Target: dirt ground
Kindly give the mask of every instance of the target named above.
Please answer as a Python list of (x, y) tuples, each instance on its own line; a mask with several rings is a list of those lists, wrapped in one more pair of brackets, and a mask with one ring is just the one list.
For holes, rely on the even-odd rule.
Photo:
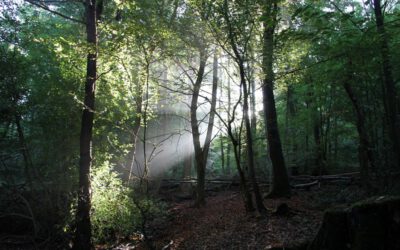
[[(323, 211), (312, 203), (310, 194), (306, 192), (297, 192), (289, 199), (266, 199), (264, 203), (268, 210), (268, 215), (263, 218), (246, 214), (244, 208), (242, 198), (238, 191), (222, 191), (207, 199), (207, 205), (203, 208), (192, 208), (192, 201), (184, 201), (171, 204), (170, 211), (172, 218), (157, 235), (154, 240), (157, 249), (283, 249), (283, 247), (293, 249), (301, 249), (301, 246), (312, 239), (316, 233), (322, 219)], [(286, 203), (289, 207), (289, 213), (285, 215), (275, 215), (277, 206), (282, 203)]]

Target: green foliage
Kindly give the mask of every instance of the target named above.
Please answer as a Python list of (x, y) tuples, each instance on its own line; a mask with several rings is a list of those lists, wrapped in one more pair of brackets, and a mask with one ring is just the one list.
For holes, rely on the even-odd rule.
[(110, 163), (106, 161), (94, 170), (92, 176), (92, 187), (93, 191), (92, 196), (92, 216), (93, 234), (95, 242), (104, 242), (128, 236), (137, 229), (141, 222), (140, 214), (133, 201), (130, 188), (125, 187)]
[[(263, 2), (254, 0), (234, 1), (175, 0), (171, 1), (144, 0), (130, 1), (115, 0), (106, 2), (102, 18), (99, 22), (98, 75), (96, 94), (95, 124), (93, 130), (93, 228), (96, 242), (103, 242), (128, 235), (136, 231), (145, 232), (147, 223), (153, 218), (162, 215), (163, 205), (151, 199), (147, 195), (126, 186), (118, 171), (125, 170), (134, 146), (134, 127), (141, 127), (138, 134), (143, 133), (143, 126), (149, 125), (148, 138), (153, 137), (152, 131), (162, 129), (163, 121), (157, 117), (159, 109), (165, 107), (168, 112), (181, 104), (177, 120), (189, 117), (186, 107), (193, 85), (189, 78), (196, 74), (198, 46), (207, 45), (210, 59), (213, 46), (219, 48), (220, 58), (219, 80), (223, 90), (219, 112), (226, 118), (228, 90), (232, 95), (231, 105), (237, 97), (238, 70), (234, 65), (228, 39), (233, 38), (249, 70), (256, 84), (257, 113), (260, 114), (262, 74), (262, 22), (270, 20), (262, 14)], [(0, 1), (0, 133), (0, 188), (6, 189), (0, 203), (1, 212), (27, 214), (25, 203), (13, 204), (11, 192), (16, 189), (33, 211), (40, 237), (45, 238), (56, 229), (58, 233), (67, 220), (74, 222), (68, 210), (77, 191), (77, 170), (79, 155), (79, 142), (87, 53), (91, 48), (87, 45), (84, 26), (67, 20), (21, 1)], [(349, 82), (366, 116), (365, 124), (376, 164), (370, 173), (378, 179), (391, 174), (391, 170), (387, 169), (390, 147), (384, 104), (385, 98), (379, 40), (371, 6), (358, 1), (306, 1), (279, 1), (279, 14), (275, 44), (275, 91), (279, 128), (287, 166), (300, 167), (300, 171), (311, 172), (321, 150), (329, 172), (353, 170), (358, 164), (359, 140), (356, 117), (353, 106), (343, 87), (345, 80)], [(390, 1), (386, 7), (385, 20), (393, 76), (399, 88), (400, 66), (400, 35), (398, 28), (400, 8)], [(229, 141), (223, 128), (220, 136), (214, 140), (209, 157), (210, 175), (235, 174), (227, 170), (228, 158), (233, 171), (233, 152), (227, 155)], [(259, 114), (254, 143), (259, 173), (267, 173), (268, 153), (264, 132), (265, 125)], [(84, 6), (78, 1), (39, 1), (50, 4), (52, 9), (79, 20), (84, 18)], [(242, 117), (238, 105), (234, 130), (238, 131)], [(205, 81), (209, 80), (211, 72), (208, 64)], [(225, 89), (229, 80), (232, 89)], [(182, 176), (178, 169), (174, 177)], [(18, 227), (27, 221), (20, 219)], [(246, 144), (241, 147), (244, 156)], [(221, 157), (225, 156), (223, 170)], [(151, 128), (150, 119), (156, 128)], [(205, 86), (203, 95), (207, 95)]]
[(148, 197), (138, 195), (140, 191), (135, 192), (133, 188), (125, 185), (118, 174), (114, 170), (113, 165), (106, 161), (93, 171), (92, 176), (92, 214), (91, 218), (92, 222), (94, 241), (98, 243), (110, 242), (130, 236), (135, 232), (140, 232), (144, 234), (147, 229), (143, 227), (150, 221), (159, 218), (165, 215), (164, 205)]

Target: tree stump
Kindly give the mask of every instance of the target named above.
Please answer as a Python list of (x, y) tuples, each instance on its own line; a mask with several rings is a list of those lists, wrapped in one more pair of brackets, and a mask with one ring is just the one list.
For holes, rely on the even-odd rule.
[(319, 231), (313, 242), (309, 245), (308, 250), (396, 250), (400, 250), (400, 197), (380, 197), (364, 201), (347, 208), (338, 208), (327, 211), (324, 216), (323, 222)]

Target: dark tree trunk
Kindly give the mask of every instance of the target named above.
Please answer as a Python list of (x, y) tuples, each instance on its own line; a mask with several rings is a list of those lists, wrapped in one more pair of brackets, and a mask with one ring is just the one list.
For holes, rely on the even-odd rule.
[[(208, 156), (210, 146), (212, 139), (212, 133), (214, 125), (214, 121), (215, 113), (217, 98), (218, 76), (218, 61), (217, 52), (214, 50), (213, 69), (212, 97), (206, 136), (204, 145), (201, 149), (200, 140), (200, 136), (198, 126), (198, 121), (196, 116), (195, 121), (197, 125), (196, 131), (197, 135), (198, 135), (196, 141), (197, 149), (200, 153), (196, 155), (197, 168), (197, 187), (196, 206), (201, 206), (205, 205), (205, 174)], [(204, 71), (206, 60), (205, 50), (203, 53), (201, 64), (203, 69), (202, 71), (204, 75)], [(197, 94), (196, 100), (199, 94), (201, 83), (201, 81), (197, 82), (196, 80), (196, 84), (198, 84), (198, 88), (195, 87)], [(192, 121), (192, 132), (193, 130), (193, 119)], [(196, 101), (196, 111), (197, 109), (197, 100)], [(193, 116), (193, 112), (191, 115)], [(195, 150), (196, 152), (196, 145)], [(192, 139), (195, 140), (195, 138)]]
[(321, 122), (319, 116), (320, 115), (314, 115), (313, 133), (314, 137), (315, 145), (315, 169), (313, 169), (313, 174), (316, 175), (320, 175), (325, 174), (325, 159), (324, 157), (321, 136), (321, 130), (322, 130), (321, 126)]
[[(231, 143), (228, 143), (227, 148), (226, 159), (227, 157), (226, 168), (226, 172), (228, 175), (231, 174)], [(228, 105), (227, 110), (228, 108), (228, 114), (232, 113), (231, 112), (231, 80), (229, 76), (228, 79), (227, 93), (228, 101)], [(230, 61), (228, 58), (228, 68), (230, 68)]]
[(377, 31), (379, 36), (380, 50), (381, 54), (383, 71), (384, 81), (385, 98), (384, 99), (385, 109), (387, 113), (386, 115), (388, 119), (389, 127), (389, 134), (392, 141), (393, 146), (394, 162), (395, 166), (400, 167), (400, 117), (397, 97), (397, 92), (394, 80), (393, 81), (392, 69), (390, 59), (390, 52), (388, 42), (388, 37), (386, 33), (384, 22), (384, 18), (382, 10), (381, 1), (379, 0), (372, 0), (373, 2)]
[(241, 84), (243, 91), (243, 113), (245, 126), (246, 130), (247, 148), (247, 160), (249, 175), (250, 180), (251, 180), (256, 203), (257, 211), (262, 214), (266, 212), (266, 209), (263, 203), (263, 199), (256, 179), (255, 170), (254, 154), (253, 145), (253, 140), (252, 127), (250, 122), (249, 111), (249, 98), (248, 87), (245, 78), (245, 74), (243, 65), (243, 61), (238, 61), (240, 73), (241, 80)]
[(288, 176), (284, 160), (278, 127), (276, 110), (273, 89), (274, 81), (273, 64), (274, 42), (274, 34), (276, 22), (277, 10), (277, 5), (276, 1), (266, 1), (264, 15), (269, 19), (264, 22), (263, 67), (264, 76), (263, 91), (263, 95), (264, 117), (266, 126), (266, 130), (270, 159), (271, 157), (273, 179), (271, 189), (269, 195), (271, 197), (281, 197), (290, 195), (290, 188)]
[(241, 191), (245, 205), (246, 212), (253, 212), (254, 208), (251, 194), (247, 185), (247, 181), (245, 175), (245, 174), (241, 166), (241, 162), (239, 145), (232, 132), (232, 127), (228, 128), (228, 133), (230, 137), (233, 144), (234, 157), (236, 166), (238, 171), (240, 181), (240, 185)]
[[(244, 202), (246, 212), (253, 212), (254, 208), (251, 194), (247, 184), (246, 176), (241, 165), (241, 140), (242, 124), (240, 128), (238, 128), (239, 134), (235, 137), (232, 126), (235, 120), (236, 109), (240, 102), (241, 97), (234, 106), (233, 104), (233, 111), (231, 105), (231, 96), (230, 92), (231, 90), (230, 79), (228, 79), (228, 121), (226, 125), (228, 136), (233, 146), (233, 148), (229, 142), (227, 150), (227, 159), (228, 169), (230, 166), (230, 152), (232, 148), (234, 156), (234, 161), (238, 172), (240, 183), (241, 192)], [(230, 66), (228, 58), (228, 67)], [(232, 109), (232, 114), (230, 113)]]
[(25, 139), (24, 133), (20, 122), (21, 118), (20, 114), (17, 113), (15, 116), (15, 122), (17, 129), (18, 137), (21, 149), (21, 153), (23, 157), (24, 161), (25, 168), (25, 172), (28, 188), (29, 186), (32, 190), (32, 176), (33, 166), (29, 152)]
[(220, 145), (221, 161), (221, 170), (224, 175), (225, 173), (225, 158), (224, 145), (224, 141), (221, 135), (220, 141)]
[(190, 109), (191, 126), (195, 157), (197, 177), (196, 196), (195, 206), (201, 206), (205, 205), (205, 176), (206, 160), (204, 157), (204, 153), (203, 149), (201, 145), (200, 136), (199, 122), (197, 116), (198, 100), (200, 92), (201, 84), (203, 80), (206, 63), (207, 59), (206, 50), (203, 46), (199, 49), (200, 63), (196, 80), (194, 84)]
[(251, 117), (251, 121), (252, 133), (254, 137), (256, 137), (257, 129), (257, 123), (256, 104), (256, 94), (255, 96), (256, 86), (254, 76), (254, 69), (251, 67), (254, 67), (253, 63), (250, 63), (248, 68), (249, 74), (249, 79), (250, 89), (250, 101)]
[[(225, 165), (225, 158), (224, 139), (221, 132), (220, 135), (220, 141), (221, 165), (221, 169), (222, 175), (226, 174)], [(220, 87), (220, 93), (219, 106), (220, 110), (222, 110), (223, 104), (222, 98), (223, 94), (223, 85), (221, 82)], [(222, 123), (219, 119), (219, 126), (220, 128), (222, 127)]]
[(288, 84), (287, 86), (286, 99), (286, 117), (285, 122), (286, 132), (286, 136), (287, 148), (286, 152), (287, 162), (295, 162), (296, 160), (296, 153), (297, 149), (296, 138), (294, 130), (290, 125), (290, 121), (295, 115), (295, 106), (293, 98), (293, 89), (292, 85)]
[(84, 107), (81, 123), (80, 144), (79, 180), (78, 203), (76, 218), (76, 229), (74, 243), (74, 249), (85, 250), (93, 248), (91, 237), (91, 222), (90, 218), (91, 202), (90, 177), (90, 172), (92, 161), (92, 134), (94, 114), (95, 94), (95, 88), (97, 76), (97, 47), (96, 0), (86, 0), (86, 23), (87, 41), (90, 47), (90, 50), (87, 56), (87, 71), (85, 88)]
[[(352, 72), (347, 73), (349, 76), (343, 84), (343, 86), (352, 104), (355, 111), (356, 117), (356, 122), (357, 130), (359, 137), (359, 158), (360, 170), (364, 185), (369, 186), (369, 168), (375, 169), (374, 165), (374, 161), (373, 152), (370, 143), (366, 126), (366, 122), (364, 110), (361, 105), (353, 89), (350, 84)], [(349, 67), (347, 68), (351, 68), (351, 61)]]
[[(257, 139), (257, 125), (256, 104), (256, 94), (255, 96), (256, 89), (256, 85), (254, 75), (254, 71), (253, 67), (254, 67), (253, 63), (249, 63), (248, 69), (249, 79), (249, 83), (250, 87), (249, 91), (250, 91), (249, 95), (250, 99), (250, 106), (251, 114), (250, 118), (251, 128), (252, 137)], [(257, 149), (252, 151), (254, 151), (254, 157), (253, 155), (254, 161), (254, 168), (258, 170), (258, 166), (262, 166), (260, 165), (264, 163), (258, 164), (260, 159), (259, 158), (257, 153)], [(251, 49), (252, 59), (254, 56), (252, 51)], [(255, 142), (257, 141), (253, 141), (253, 146)]]
[(247, 165), (249, 173), (249, 177), (251, 181), (256, 202), (257, 211), (261, 214), (265, 214), (266, 209), (263, 203), (263, 199), (256, 179), (255, 172), (254, 154), (253, 145), (253, 139), (252, 130), (249, 113), (249, 89), (247, 83), (244, 62), (245, 64), (243, 53), (239, 50), (237, 42), (236, 37), (232, 28), (230, 19), (229, 14), (228, 2), (229, 1), (225, 0), (224, 3), (225, 8), (224, 17), (228, 25), (228, 37), (230, 45), (233, 51), (234, 57), (236, 63), (239, 68), (240, 80), (240, 84), (241, 90), (243, 94), (243, 119), (245, 127), (246, 132), (247, 148)]
[(206, 137), (205, 139), (204, 148), (203, 147), (205, 161), (207, 160), (210, 146), (212, 139), (212, 135), (214, 124), (217, 99), (218, 79), (218, 59), (217, 50), (214, 51), (213, 64), (213, 70), (212, 91), (212, 95), (210, 111)]

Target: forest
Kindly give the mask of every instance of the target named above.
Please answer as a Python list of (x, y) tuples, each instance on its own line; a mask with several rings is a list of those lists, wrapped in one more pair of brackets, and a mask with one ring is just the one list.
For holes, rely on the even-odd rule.
[(394, 0), (0, 0), (0, 249), (120, 249), (191, 249), (400, 250), (400, 1)]

